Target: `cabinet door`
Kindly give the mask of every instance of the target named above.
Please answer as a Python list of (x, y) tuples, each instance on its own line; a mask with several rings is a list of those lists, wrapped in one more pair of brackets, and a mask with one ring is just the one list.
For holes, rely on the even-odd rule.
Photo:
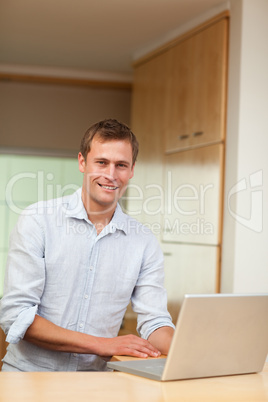
[(162, 181), (163, 171), (163, 119), (162, 114), (165, 102), (164, 94), (165, 84), (163, 79), (166, 75), (166, 57), (158, 56), (135, 69), (133, 94), (132, 103), (132, 111), (131, 126), (140, 144), (140, 149), (137, 162), (134, 171), (134, 175), (129, 184), (126, 197), (127, 201), (127, 209), (128, 213), (140, 221), (149, 225), (157, 236), (160, 237), (161, 213), (163, 210), (163, 185)]
[(167, 95), (167, 102), (165, 110), (165, 150), (168, 152), (202, 144), (206, 144), (224, 139), (225, 127), (226, 94), (227, 70), (227, 37), (228, 19), (223, 19), (183, 41), (168, 51), (167, 56), (168, 62)]
[(6, 353), (6, 349), (8, 345), (8, 344), (5, 340), (6, 337), (4, 333), (0, 327), (0, 370), (1, 372), (2, 363), (2, 359)]
[(165, 187), (165, 208), (163, 222), (163, 240), (165, 241), (200, 244), (207, 244), (218, 245), (221, 241), (222, 181), (223, 151), (223, 144), (216, 144), (200, 148), (188, 150), (165, 156), (165, 167), (164, 171)]
[(176, 321), (183, 298), (185, 294), (207, 294), (219, 292), (219, 272), (220, 246), (218, 246), (184, 245), (180, 244), (162, 243), (162, 248), (165, 260), (165, 285), (167, 292), (169, 310), (174, 322)]

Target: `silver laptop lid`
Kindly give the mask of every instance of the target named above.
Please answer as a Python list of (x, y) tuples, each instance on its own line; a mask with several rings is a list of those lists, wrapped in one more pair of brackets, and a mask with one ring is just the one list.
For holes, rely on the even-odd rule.
[(257, 372), (262, 370), (268, 351), (268, 295), (244, 295), (222, 294), (213, 294), (211, 295), (186, 295), (180, 312), (175, 332), (163, 374), (162, 380), (205, 377)]
[(154, 365), (159, 365), (159, 359), (144, 359), (108, 363), (109, 368), (161, 381), (231, 375), (257, 372), (262, 370), (268, 353), (268, 295), (237, 295), (220, 294), (202, 295), (186, 295), (184, 299), (177, 323), (175, 332), (168, 356), (164, 363), (163, 373), (158, 367), (154, 370)]

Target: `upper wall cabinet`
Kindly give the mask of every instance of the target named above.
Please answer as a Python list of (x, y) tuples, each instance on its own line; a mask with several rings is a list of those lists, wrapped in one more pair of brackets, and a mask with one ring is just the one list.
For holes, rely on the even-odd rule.
[(166, 60), (166, 92), (165, 97), (166, 101), (164, 114), (165, 150), (168, 153), (191, 147), (223, 141), (225, 131), (225, 116), (227, 68), (227, 59), (228, 19), (224, 18), (183, 40), (162, 55)]

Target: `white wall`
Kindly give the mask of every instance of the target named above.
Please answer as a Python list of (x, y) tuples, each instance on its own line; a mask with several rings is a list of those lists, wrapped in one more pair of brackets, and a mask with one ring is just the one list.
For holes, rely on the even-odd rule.
[(230, 29), (229, 87), (228, 104), (226, 167), (225, 200), (224, 229), (222, 263), (222, 292), (268, 292), (268, 219), (266, 206), (268, 199), (267, 191), (268, 187), (268, 50), (267, 42), (268, 34), (267, 18), (268, 14), (268, 0), (230, 0)]

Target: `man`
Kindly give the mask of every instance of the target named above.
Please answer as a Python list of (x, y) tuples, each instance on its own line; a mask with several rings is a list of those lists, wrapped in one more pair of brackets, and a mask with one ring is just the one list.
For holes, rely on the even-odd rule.
[[(106, 370), (106, 359), (114, 355), (127, 355), (141, 357), (155, 357), (168, 352), (174, 328), (166, 307), (166, 293), (163, 287), (163, 256), (155, 238), (149, 230), (122, 212), (118, 202), (133, 175), (138, 149), (137, 140), (128, 127), (115, 120), (105, 120), (92, 126), (82, 140), (78, 159), (80, 171), (84, 174), (82, 188), (70, 196), (34, 204), (25, 210), (12, 234), (6, 272), (4, 295), (0, 305), (0, 324), (7, 335), (8, 349), (3, 361), (3, 371), (53, 371)], [(125, 312), (130, 300), (139, 317), (137, 327), (141, 337), (131, 335), (117, 336)]]

